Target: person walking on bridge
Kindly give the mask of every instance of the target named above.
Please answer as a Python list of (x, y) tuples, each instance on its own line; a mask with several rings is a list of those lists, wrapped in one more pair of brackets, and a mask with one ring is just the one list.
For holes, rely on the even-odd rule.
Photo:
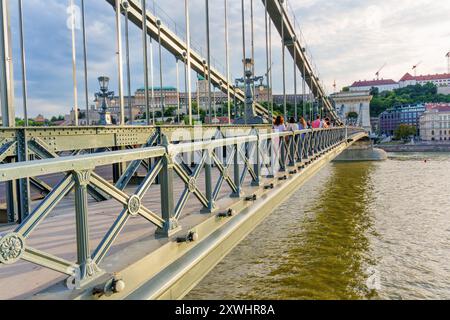
[(287, 127), (287, 130), (292, 131), (298, 131), (299, 129), (299, 127), (294, 117), (292, 117), (289, 119), (289, 123)]
[(321, 123), (322, 124), (320, 115), (317, 115), (316, 121), (315, 119), (312, 123), (312, 128), (315, 129), (319, 129), (321, 127)]
[(286, 125), (284, 123), (284, 118), (281, 116), (277, 116), (276, 120), (275, 120), (273, 128), (275, 132), (282, 132), (286, 131)]
[(299, 130), (303, 130), (308, 129), (308, 125), (305, 119), (303, 118), (305, 117), (300, 117), (298, 127), (299, 125)]

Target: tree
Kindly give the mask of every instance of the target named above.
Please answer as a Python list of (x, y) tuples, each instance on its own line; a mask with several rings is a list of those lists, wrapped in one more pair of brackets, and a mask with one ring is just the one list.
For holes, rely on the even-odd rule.
[(175, 107), (169, 107), (165, 109), (164, 114), (165, 117), (171, 117), (173, 116), (176, 109)]
[(350, 112), (347, 114), (347, 118), (350, 119), (357, 119), (358, 117), (358, 113), (356, 112)]
[(406, 140), (413, 136), (415, 136), (417, 132), (417, 127), (408, 125), (402, 124), (395, 130), (394, 135), (395, 139), (398, 140)]
[(428, 83), (424, 85), (417, 84), (409, 86), (391, 91), (386, 91), (379, 93), (375, 91), (372, 91), (373, 98), (370, 104), (371, 112), (371, 116), (378, 117), (381, 113), (390, 108), (404, 105), (437, 102), (450, 102), (450, 95), (437, 94), (437, 87), (432, 83)]
[(377, 87), (372, 87), (370, 91), (370, 93), (371, 95), (376, 97), (377, 96), (379, 95), (379, 88)]

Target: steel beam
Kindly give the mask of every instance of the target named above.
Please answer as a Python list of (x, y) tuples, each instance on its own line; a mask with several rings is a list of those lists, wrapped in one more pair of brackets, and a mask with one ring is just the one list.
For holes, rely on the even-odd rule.
[(334, 109), (331, 102), (328, 98), (317, 77), (314, 73), (311, 63), (306, 55), (305, 47), (306, 43), (300, 43), (300, 41), (296, 34), (293, 24), (290, 19), (279, 0), (262, 0), (263, 4), (267, 6), (267, 11), (270, 17), (278, 31), (280, 36), (284, 37), (283, 42), (294, 44), (286, 47), (288, 51), (295, 60), (297, 67), (305, 80), (310, 81), (311, 85), (311, 89), (314, 96), (322, 98), (326, 109), (339, 124), (341, 121)]

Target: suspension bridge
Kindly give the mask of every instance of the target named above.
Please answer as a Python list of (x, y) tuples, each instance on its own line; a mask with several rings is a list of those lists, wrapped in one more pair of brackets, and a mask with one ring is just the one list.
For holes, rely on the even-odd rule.
[[(286, 1), (273, 0), (251, 1), (251, 33), (253, 38), (253, 6), (262, 5), (265, 13), (266, 57), (265, 81), (270, 89), (273, 84), (270, 31), (274, 25), (282, 41), (284, 116), (288, 117), (286, 98), (285, 53), (290, 55), (297, 75), (314, 99), (311, 113), (328, 117), (334, 125), (326, 129), (307, 129), (287, 131), (273, 131), (272, 120), (276, 114), (269, 93), (265, 104), (254, 101), (254, 70), (244, 62), (254, 62), (253, 45), (251, 59), (247, 55), (245, 37), (248, 31), (242, 14), (243, 64), (242, 88), (231, 80), (228, 52), (225, 71), (212, 65), (210, 46), (215, 44), (209, 36), (209, 5), (216, 2), (205, 0), (207, 40), (206, 56), (191, 43), (189, 1), (185, 0), (184, 15), (186, 24), (183, 35), (172, 29), (143, 1), (106, 0), (115, 12), (118, 71), (120, 119), (118, 125), (80, 126), (76, 115), (74, 126), (58, 127), (15, 127), (14, 89), (12, 46), (8, 1), (1, 1), (0, 52), (0, 83), (3, 126), (0, 130), (0, 183), (5, 223), (0, 225), (0, 280), (2, 287), (0, 298), (55, 299), (181, 299), (274, 209), (323, 167), (350, 148), (367, 143), (368, 133), (362, 128), (345, 126), (337, 114), (323, 87), (298, 26), (287, 7)], [(175, 57), (184, 64), (186, 96), (184, 109), (188, 124), (158, 125), (155, 121), (153, 108), (164, 109), (164, 105), (155, 106), (150, 90), (145, 90), (146, 126), (126, 125), (124, 71), (128, 76), (128, 98), (130, 94), (128, 22), (142, 30), (144, 81), (147, 89), (149, 81), (148, 41), (152, 41)], [(211, 87), (217, 88), (228, 96), (228, 125), (194, 124), (191, 94), (191, 71), (201, 75), (209, 82), (207, 114), (212, 119)], [(22, 81), (24, 113), (27, 119), (26, 68), (22, 23), (20, 30)], [(295, 116), (308, 114), (305, 100), (295, 102)], [(85, 45), (84, 1), (81, 0), (83, 40)], [(125, 20), (125, 54), (122, 48), (122, 24)], [(228, 28), (227, 13), (228, 3), (224, 0), (225, 28)], [(20, 17), (22, 21), (22, 6), (19, 0)], [(229, 44), (227, 35), (225, 40), (227, 52)], [(85, 77), (88, 71), (85, 59)]]

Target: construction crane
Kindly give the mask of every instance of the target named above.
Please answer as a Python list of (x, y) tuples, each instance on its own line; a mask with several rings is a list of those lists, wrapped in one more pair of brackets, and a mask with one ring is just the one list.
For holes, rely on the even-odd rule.
[(386, 63), (384, 63), (384, 64), (375, 74), (377, 78), (377, 80), (379, 80), (380, 72), (386, 67)]
[(450, 50), (446, 55), (446, 56), (448, 59), (448, 71), (447, 71), (450, 75)]
[(417, 74), (417, 67), (421, 65), (422, 61), (419, 62), (412, 67), (412, 70), (414, 71), (414, 75), (416, 78)]

